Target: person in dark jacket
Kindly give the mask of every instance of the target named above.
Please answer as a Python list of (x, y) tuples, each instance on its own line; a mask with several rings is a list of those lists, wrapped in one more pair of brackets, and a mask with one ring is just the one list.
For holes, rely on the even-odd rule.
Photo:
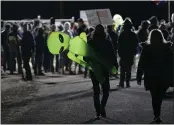
[(44, 29), (45, 32), (44, 35), (45, 33), (44, 37), (45, 35), (44, 46), (44, 60), (43, 64), (45, 72), (48, 72), (50, 68), (50, 53), (48, 49), (47, 42), (49, 31), (48, 27), (46, 26), (44, 26), (45, 31)]
[(150, 32), (149, 39), (145, 44), (144, 42), (143, 48), (138, 65), (137, 76), (137, 81), (138, 85), (142, 85), (141, 84), (142, 75), (144, 74), (144, 83), (145, 89), (150, 91), (152, 99), (152, 105), (154, 113), (154, 121), (151, 123), (161, 123), (162, 121), (160, 117), (161, 106), (163, 98), (167, 89), (171, 86), (173, 86), (173, 53), (171, 49), (171, 44), (165, 40), (161, 31), (156, 29)]
[(4, 52), (3, 64), (3, 68), (4, 72), (8, 69), (9, 69), (10, 64), (8, 63), (10, 63), (9, 60), (9, 48), (7, 43), (9, 32), (10, 34), (10, 25), (7, 24), (5, 27), (5, 30), (1, 32), (1, 44), (3, 48)]
[[(95, 29), (93, 28), (95, 27), (90, 27), (89, 29), (89, 33), (87, 37), (88, 42), (89, 41), (92, 40), (92, 35)], [(84, 73), (84, 78), (87, 78), (88, 73), (88, 69), (86, 67)]]
[(137, 49), (139, 54), (141, 51), (141, 49), (140, 44), (145, 42), (146, 41), (147, 41), (149, 33), (148, 28), (150, 24), (150, 22), (148, 21), (142, 21), (140, 28), (137, 33), (139, 41), (139, 44)]
[(136, 54), (136, 52), (138, 44), (138, 38), (136, 34), (132, 30), (132, 23), (130, 19), (128, 18), (124, 20), (126, 21), (124, 22), (122, 31), (119, 36), (118, 41), (118, 54), (120, 58), (120, 82), (118, 86), (119, 87), (124, 88), (124, 87), (125, 75), (126, 77), (126, 87), (130, 87), (131, 71), (132, 66), (134, 61), (134, 57)]
[[(118, 36), (114, 31), (114, 27), (112, 25), (108, 25), (110, 26), (107, 26), (108, 38), (111, 42), (113, 51), (114, 51), (115, 58), (117, 59), (117, 48), (118, 50), (117, 44)], [(117, 64), (114, 64), (117, 69), (118, 69), (118, 62), (115, 63)], [(118, 74), (117, 73), (115, 77), (117, 77)]]
[[(87, 27), (84, 23), (83, 19), (79, 18), (78, 21), (78, 26), (79, 26), (77, 30), (77, 34), (79, 37), (81, 33), (84, 32), (85, 32), (87, 36), (89, 32), (89, 31)], [(80, 74), (84, 73), (82, 72), (82, 68), (80, 64), (79, 67), (79, 74)], [(85, 75), (84, 76), (85, 78)]]
[(165, 24), (161, 24), (159, 28), (163, 34), (165, 40), (169, 40), (169, 32), (168, 32), (166, 27)]
[(43, 35), (44, 32), (42, 28), (39, 28), (38, 31), (36, 38), (35, 36), (36, 48), (35, 62), (35, 66), (34, 71), (35, 75), (44, 75), (44, 73), (42, 73), (41, 67), (42, 69), (43, 60), (44, 46), (44, 42), (45, 38), (44, 37), (44, 33)]
[(9, 53), (10, 61), (9, 59), (10, 63), (10, 74), (11, 74), (15, 73), (13, 72), (16, 71), (16, 59), (15, 59), (17, 56), (18, 71), (19, 74), (23, 73), (22, 72), (22, 64), (21, 55), (20, 46), (21, 38), (18, 33), (17, 31), (18, 27), (18, 26), (14, 24), (12, 30), (11, 34), (10, 32), (8, 36), (8, 41), (7, 41), (9, 49)]
[(31, 57), (33, 52), (34, 52), (34, 40), (32, 35), (30, 31), (28, 31), (28, 28), (26, 23), (23, 28), (24, 28), (24, 31), (22, 40), (21, 45), (22, 55), (25, 71), (26, 69), (26, 76), (25, 80), (27, 81), (31, 81), (32, 80), (32, 76), (31, 69), (29, 63)]
[(150, 25), (148, 29), (149, 31), (149, 32), (154, 29), (158, 29), (159, 28), (158, 25), (159, 24), (158, 20), (156, 16), (152, 16), (149, 20), (150, 21)]
[[(101, 83), (103, 94), (103, 96), (101, 102), (100, 101), (100, 83), (96, 78), (96, 77), (92, 71), (90, 73), (91, 78), (93, 85), (94, 97), (94, 106), (96, 110), (96, 119), (99, 119), (99, 116), (106, 117), (105, 106), (106, 106), (109, 95), (110, 86), (109, 79), (109, 72), (107, 71), (103, 68), (102, 70), (105, 75), (105, 80)], [(114, 64), (115, 62), (115, 58), (111, 43), (112, 42), (106, 39), (106, 34), (102, 25), (97, 25), (95, 29), (95, 31), (92, 40), (88, 41), (88, 44), (96, 51), (100, 53), (100, 55), (106, 59), (107, 59)]]

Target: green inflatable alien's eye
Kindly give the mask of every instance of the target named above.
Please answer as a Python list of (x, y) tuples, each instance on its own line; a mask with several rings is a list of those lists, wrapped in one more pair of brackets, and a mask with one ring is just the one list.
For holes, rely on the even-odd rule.
[(59, 39), (62, 44), (64, 41), (64, 39), (62, 35), (60, 33), (59, 35)]
[(64, 47), (62, 46), (59, 51), (59, 53), (62, 53), (64, 49)]
[(78, 57), (77, 53), (76, 55), (75, 53), (75, 57)]

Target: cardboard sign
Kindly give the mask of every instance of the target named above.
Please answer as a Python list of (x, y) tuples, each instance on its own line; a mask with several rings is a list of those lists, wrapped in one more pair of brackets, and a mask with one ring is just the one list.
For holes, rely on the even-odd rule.
[(111, 9), (97, 9), (95, 10), (88, 10), (80, 11), (80, 17), (91, 26), (95, 26), (99, 24), (106, 25), (112, 25), (113, 23), (112, 16), (110, 10)]

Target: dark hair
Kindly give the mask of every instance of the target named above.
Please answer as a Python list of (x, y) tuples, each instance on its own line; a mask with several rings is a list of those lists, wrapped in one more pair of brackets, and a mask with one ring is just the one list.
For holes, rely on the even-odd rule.
[(127, 17), (124, 22), (123, 25), (123, 29), (125, 30), (126, 29), (131, 30), (133, 26), (131, 19), (128, 17)]
[(161, 31), (157, 29), (155, 29), (151, 31), (149, 35), (149, 37), (147, 43), (153, 45), (157, 45), (167, 43), (167, 41), (165, 40), (163, 35)]
[(96, 26), (95, 29), (93, 37), (93, 39), (99, 39), (97, 38), (101, 39), (105, 39), (106, 37), (106, 35), (103, 25), (100, 24)]
[(43, 28), (39, 28), (38, 31), (38, 35), (43, 35), (44, 31)]
[(150, 24), (150, 22), (146, 20), (141, 22), (141, 27), (144, 29), (148, 29), (148, 28)]
[(151, 25), (158, 25), (158, 18), (156, 16), (152, 16), (149, 20), (151, 23)]
[(79, 18), (78, 21), (79, 22), (83, 23), (84, 22), (82, 18)]

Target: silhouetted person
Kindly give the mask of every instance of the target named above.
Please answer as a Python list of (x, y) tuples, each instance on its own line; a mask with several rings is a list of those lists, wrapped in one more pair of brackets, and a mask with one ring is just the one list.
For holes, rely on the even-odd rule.
[[(95, 29), (93, 28), (95, 27), (90, 27), (89, 30), (89, 34), (87, 35), (87, 39), (88, 41), (92, 40), (92, 36)], [(88, 72), (88, 70), (85, 66), (84, 77), (85, 78), (87, 78)]]
[[(100, 83), (99, 82), (96, 78), (96, 77), (92, 70), (90, 73), (90, 74), (93, 85), (94, 97), (94, 104), (96, 111), (96, 118), (98, 119), (101, 114), (102, 117), (106, 117), (105, 106), (106, 106), (109, 95), (110, 86), (109, 79), (109, 72), (102, 68), (104, 66), (101, 66), (102, 70), (102, 72), (104, 75), (104, 79), (106, 79), (102, 82), (104, 83)], [(92, 39), (88, 43), (95, 51), (99, 52), (102, 57), (108, 60), (114, 64), (115, 62), (115, 58), (111, 43), (112, 42), (106, 39), (106, 34), (102, 25), (97, 25)], [(101, 102), (100, 101), (100, 84), (101, 84), (102, 90), (103, 92), (103, 96)]]
[[(146, 41), (147, 41), (149, 33), (148, 26), (149, 28), (150, 22), (148, 21), (142, 21), (140, 28), (137, 33), (139, 41), (139, 45), (140, 45), (140, 44), (145, 42)], [(141, 47), (139, 46), (138, 47), (139, 54), (141, 51)]]
[(136, 55), (136, 51), (138, 44), (138, 38), (136, 34), (132, 31), (132, 23), (130, 19), (128, 18), (127, 18), (124, 23), (123, 26), (122, 32), (120, 34), (118, 40), (118, 54), (120, 58), (120, 82), (118, 86), (123, 88), (124, 86), (125, 76), (126, 78), (126, 87), (130, 87), (131, 71), (132, 66), (134, 61), (134, 56)]
[[(67, 70), (69, 71), (69, 75), (70, 73), (71, 75), (75, 73), (72, 72), (71, 65), (72, 65), (72, 61), (68, 58), (67, 53), (68, 55), (68, 50), (66, 50), (61, 54), (65, 57), (63, 57), (64, 61), (63, 69), (65, 65), (66, 69)], [(65, 22), (64, 27), (64, 31), (62, 32), (66, 34), (71, 38), (73, 38), (73, 35), (71, 31), (71, 24), (69, 22)]]
[(44, 40), (45, 40), (44, 36), (44, 32), (42, 28), (39, 28), (37, 35), (35, 38), (36, 48), (35, 62), (35, 66), (34, 71), (35, 75), (44, 75), (42, 72), (41, 67), (42, 69), (43, 60), (44, 46)]
[(47, 42), (49, 31), (48, 27), (45, 26), (44, 29), (45, 27), (45, 31), (44, 35), (45, 33), (44, 47), (44, 60), (43, 64), (45, 72), (48, 72), (50, 68), (50, 54), (47, 44)]
[(22, 67), (21, 52), (19, 47), (20, 45), (20, 41), (21, 39), (19, 35), (18, 34), (17, 29), (18, 29), (17, 25), (13, 25), (12, 31), (13, 32), (9, 33), (8, 38), (8, 43), (7, 41), (9, 48), (9, 54), (10, 60), (9, 58), (10, 64), (10, 74), (13, 74), (16, 69), (16, 59), (15, 59), (17, 56), (18, 71), (19, 74), (23, 73), (22, 72)]
[(3, 48), (4, 53), (3, 60), (3, 68), (4, 72), (8, 69), (9, 69), (10, 64), (8, 63), (10, 63), (9, 60), (9, 48), (7, 43), (8, 39), (8, 36), (10, 32), (10, 25), (7, 24), (5, 27), (5, 30), (1, 32), (1, 44)]
[[(114, 27), (112, 25), (108, 25), (110, 26), (107, 26), (108, 38), (111, 42), (113, 51), (114, 51), (114, 54), (117, 61), (117, 50), (118, 48), (117, 45), (118, 36), (114, 31)], [(117, 64), (114, 64), (114, 65), (118, 70), (118, 62), (115, 63)], [(116, 76), (117, 78), (117, 73)]]
[(165, 24), (161, 24), (159, 28), (163, 34), (165, 40), (169, 40), (169, 32), (168, 32), (166, 27)]
[[(79, 18), (78, 21), (78, 26), (79, 26), (77, 30), (77, 34), (79, 37), (81, 33), (84, 32), (85, 32), (87, 36), (89, 32), (87, 27), (84, 23), (83, 19)], [(79, 74), (80, 74), (84, 73), (82, 71), (81, 65), (79, 65)]]
[(163, 36), (161, 31), (156, 29), (151, 31), (149, 37), (148, 41), (144, 44), (143, 43), (143, 47), (142, 51), (138, 65), (137, 76), (137, 81), (140, 86), (141, 84), (141, 80), (143, 73), (144, 75), (144, 83), (145, 89), (150, 91), (152, 99), (152, 105), (154, 113), (154, 121), (151, 123), (161, 123), (161, 121), (160, 114), (162, 101), (166, 91), (170, 86), (173, 86), (173, 53), (171, 49), (171, 44), (167, 42), (166, 41)]
[(21, 45), (22, 55), (25, 71), (26, 69), (26, 75), (25, 73), (26, 77), (25, 80), (30, 80), (28, 81), (32, 80), (31, 68), (30, 67), (29, 62), (33, 52), (34, 52), (34, 39), (30, 31), (28, 31), (28, 28), (26, 23), (24, 26), (24, 30), (23, 28), (24, 31), (22, 40)]
[[(55, 72), (54, 63), (54, 56), (56, 56), (50, 53), (50, 63), (51, 67), (50, 65), (51, 69), (51, 72), (54, 73)], [(54, 31), (56, 31), (56, 27), (53, 23), (53, 25), (51, 25), (51, 31), (49, 34), (51, 34), (51, 32), (56, 32)]]
[(159, 24), (158, 20), (156, 16), (152, 16), (149, 20), (150, 21), (150, 25), (148, 29), (149, 31), (149, 32), (154, 29), (158, 29), (159, 28), (158, 25)]

